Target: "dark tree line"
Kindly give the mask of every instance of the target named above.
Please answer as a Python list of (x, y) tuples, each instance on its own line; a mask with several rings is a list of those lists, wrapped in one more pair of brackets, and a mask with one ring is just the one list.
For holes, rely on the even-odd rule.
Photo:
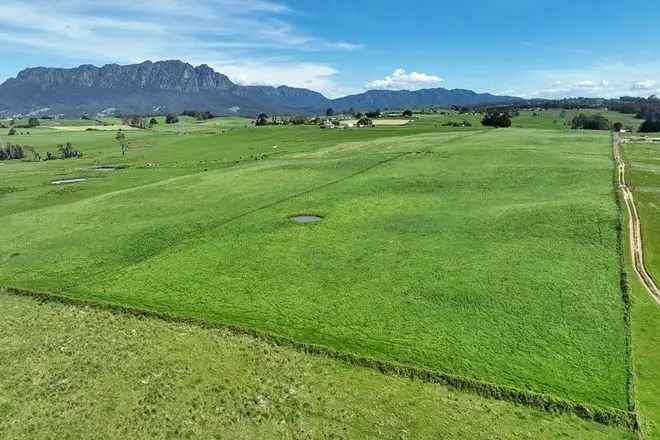
[(660, 118), (655, 118), (657, 119), (648, 119), (644, 121), (641, 125), (639, 129), (640, 132), (651, 133), (660, 132)]
[(610, 121), (602, 115), (597, 114), (591, 115), (580, 114), (574, 118), (571, 122), (571, 128), (574, 129), (597, 130), (609, 130), (611, 126)]
[(182, 112), (182, 116), (187, 116), (192, 117), (198, 120), (205, 120), (212, 119), (215, 117), (211, 112), (207, 111), (190, 110), (186, 110)]
[(508, 112), (490, 112), (485, 115), (481, 121), (482, 125), (486, 126), (506, 128), (511, 126), (511, 118)]

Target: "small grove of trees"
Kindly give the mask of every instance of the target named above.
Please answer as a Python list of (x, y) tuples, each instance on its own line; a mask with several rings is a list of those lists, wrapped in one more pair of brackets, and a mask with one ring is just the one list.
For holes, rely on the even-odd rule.
[(178, 123), (179, 121), (178, 116), (175, 114), (167, 114), (165, 120), (166, 124), (171, 124)]
[[(83, 156), (82, 152), (73, 149), (73, 145), (69, 142), (63, 144), (58, 144), (57, 147), (59, 154), (55, 154), (50, 151), (46, 152), (46, 156), (45, 160), (67, 159), (72, 158), (82, 158)], [(33, 156), (36, 160), (40, 160), (40, 155), (35, 151), (33, 151)]]
[(363, 117), (359, 119), (357, 123), (357, 126), (362, 127), (367, 126), (371, 126), (373, 125), (373, 121), (369, 118), (367, 117)]
[(24, 159), (25, 155), (22, 145), (20, 145), (9, 143), (5, 146), (0, 145), (0, 160)]
[(609, 130), (611, 126), (610, 121), (602, 115), (598, 114), (590, 115), (580, 114), (575, 116), (571, 122), (571, 128), (574, 129), (597, 130)]
[(59, 151), (61, 156), (63, 159), (76, 158), (82, 158), (83, 155), (80, 151), (74, 150), (72, 145), (69, 141), (65, 144), (59, 144), (57, 147)]
[(154, 118), (151, 118), (149, 122), (149, 128), (153, 128), (154, 126), (158, 125), (158, 121)]
[(412, 110), (408, 109), (402, 112), (402, 116), (405, 117), (409, 118), (413, 116), (413, 114)]
[(198, 120), (205, 120), (212, 119), (215, 117), (211, 112), (207, 111), (190, 110), (186, 110), (182, 112), (182, 116), (187, 116), (192, 117)]
[(364, 116), (371, 119), (375, 118), (379, 118), (381, 116), (381, 112), (380, 110), (376, 110), (374, 111), (366, 112)]
[(481, 122), (485, 126), (489, 126), (497, 128), (505, 128), (511, 126), (511, 118), (508, 112), (491, 112), (486, 114), (483, 118)]
[(639, 130), (640, 132), (649, 133), (660, 132), (660, 119), (648, 119), (643, 122), (640, 126)]
[(326, 116), (328, 117), (332, 117), (334, 114), (334, 110), (332, 108), (328, 108), (325, 113)]
[(11, 127), (8, 132), (9, 137), (10, 136), (12, 136), (16, 135), (16, 129), (15, 127)]

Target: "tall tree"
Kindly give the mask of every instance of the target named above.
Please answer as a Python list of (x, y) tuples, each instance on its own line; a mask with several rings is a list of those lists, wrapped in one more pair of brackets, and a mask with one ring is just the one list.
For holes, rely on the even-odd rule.
[(256, 122), (255, 120), (255, 125), (260, 126), (267, 125), (268, 123), (268, 115), (264, 113), (260, 113), (257, 117)]
[(122, 154), (124, 157), (128, 149), (128, 142), (126, 134), (120, 129), (119, 129), (115, 137), (120, 146)]

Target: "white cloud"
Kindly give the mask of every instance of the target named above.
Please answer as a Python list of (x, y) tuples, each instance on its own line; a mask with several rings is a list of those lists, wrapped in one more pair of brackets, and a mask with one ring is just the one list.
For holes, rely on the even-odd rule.
[[(572, 86), (575, 89), (601, 89), (609, 86), (609, 82), (606, 80), (601, 80), (597, 82), (592, 80), (584, 80), (575, 82)], [(558, 84), (563, 84), (560, 80)]]
[(246, 60), (231, 64), (212, 64), (213, 68), (226, 74), (233, 81), (242, 85), (262, 85), (299, 87), (321, 92), (328, 97), (338, 97), (353, 91), (345, 88), (336, 81), (335, 77), (338, 71), (331, 67), (323, 64), (275, 60)]
[(596, 87), (596, 83), (590, 80), (582, 80), (584, 81), (579, 81), (574, 84), (574, 87), (577, 88), (585, 88), (587, 89)]
[[(103, 64), (107, 62), (123, 63), (176, 58), (196, 64), (202, 63), (248, 69), (241, 74), (250, 82), (259, 81), (274, 83), (290, 79), (296, 85), (301, 85), (306, 74), (310, 84), (318, 85), (320, 90), (326, 92), (338, 87), (332, 80), (335, 71), (331, 66), (308, 60), (316, 52), (359, 50), (363, 46), (353, 42), (328, 40), (299, 30), (291, 22), (294, 13), (285, 5), (278, 1), (264, 0), (197, 0), (193, 8), (187, 0), (161, 0), (157, 2), (142, 0), (114, 0), (111, 6), (104, 2), (82, 2), (78, 0), (58, 0), (55, 8), (51, 0), (3, 0), (0, 17), (0, 39), (6, 45), (36, 54), (46, 53), (63, 59), (61, 66), (71, 66), (77, 63)], [(264, 50), (275, 51), (283, 57), (283, 62), (260, 61)], [(230, 75), (240, 77), (240, 73), (234, 69)]]
[[(526, 87), (520, 87), (528, 90), (520, 96), (529, 97), (557, 98), (568, 97), (602, 97), (607, 98), (625, 96), (646, 96), (660, 92), (660, 82), (649, 78), (660, 78), (660, 63), (631, 64), (619, 62), (605, 61), (572, 69), (561, 69), (525, 72), (524, 76)], [(643, 80), (637, 80), (640, 76), (648, 78)]]
[(641, 81), (637, 81), (632, 84), (632, 89), (634, 90), (645, 91), (654, 90), (658, 89), (658, 85), (657, 81), (653, 80), (645, 80)]
[(385, 77), (384, 79), (376, 80), (367, 83), (367, 88), (374, 89), (403, 90), (414, 90), (438, 86), (443, 80), (443, 79), (437, 76), (424, 73), (413, 72), (407, 73), (403, 68), (398, 68), (390, 75)]

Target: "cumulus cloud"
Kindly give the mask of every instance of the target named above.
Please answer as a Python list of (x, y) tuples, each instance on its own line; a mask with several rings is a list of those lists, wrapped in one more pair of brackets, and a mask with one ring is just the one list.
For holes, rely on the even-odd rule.
[(405, 69), (398, 68), (391, 74), (382, 79), (372, 81), (367, 84), (367, 88), (374, 89), (401, 90), (413, 90), (438, 86), (443, 80), (443, 79), (437, 76), (424, 73), (412, 72), (408, 73)]
[(642, 64), (633, 64), (606, 60), (595, 64), (582, 66), (571, 69), (559, 69), (535, 71), (530, 71), (525, 73), (523, 89), (528, 89), (520, 95), (526, 97), (560, 98), (567, 97), (601, 97), (608, 98), (624, 96), (647, 96), (660, 93), (660, 81), (649, 78), (660, 78), (660, 63), (651, 62)]
[(583, 80), (575, 83), (574, 86), (576, 88), (594, 88), (596, 87), (596, 83), (594, 81), (590, 80)]
[(653, 80), (645, 80), (641, 81), (637, 81), (632, 84), (632, 89), (634, 90), (645, 91), (654, 90), (658, 89), (658, 85), (657, 81)]
[(284, 85), (294, 87), (306, 88), (317, 91), (321, 91), (327, 96), (332, 98), (344, 95), (354, 91), (346, 88), (335, 80), (338, 71), (330, 66), (318, 63), (272, 60), (243, 60), (237, 63), (227, 64), (212, 64), (213, 68), (226, 74), (235, 82), (242, 85), (264, 85), (279, 86)]
[(605, 80), (600, 80), (602, 81), (597, 82), (590, 80), (581, 80), (583, 81), (578, 81), (573, 84), (573, 87), (577, 89), (583, 88), (584, 89), (590, 89), (603, 88), (608, 86), (609, 82)]

